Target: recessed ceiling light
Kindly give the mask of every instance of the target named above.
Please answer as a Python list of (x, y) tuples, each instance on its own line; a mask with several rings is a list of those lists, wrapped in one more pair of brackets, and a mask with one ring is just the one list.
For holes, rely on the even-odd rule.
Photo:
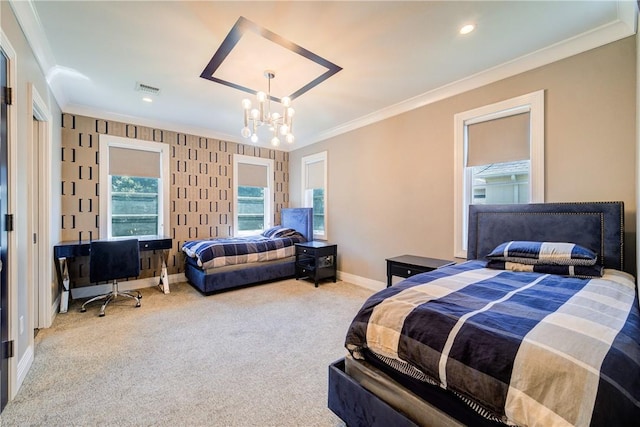
[(460, 28), (459, 33), (463, 35), (467, 34), (471, 32), (475, 29), (475, 25), (471, 24), (467, 24)]
[(142, 100), (146, 102), (151, 103), (153, 102), (153, 99), (150, 97), (143, 97)]

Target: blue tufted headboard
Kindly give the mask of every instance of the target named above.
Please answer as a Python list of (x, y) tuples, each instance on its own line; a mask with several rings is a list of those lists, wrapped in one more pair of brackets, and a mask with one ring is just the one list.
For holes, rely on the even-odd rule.
[(469, 211), (467, 259), (482, 259), (494, 248), (505, 241), (516, 240), (571, 242), (588, 248), (599, 254), (599, 263), (608, 268), (624, 270), (623, 244), (624, 236), (624, 202), (589, 202), (587, 203), (558, 203), (499, 205), (470, 205)]
[(309, 241), (313, 240), (313, 208), (285, 208), (281, 210), (281, 225), (284, 227), (293, 228), (302, 234)]

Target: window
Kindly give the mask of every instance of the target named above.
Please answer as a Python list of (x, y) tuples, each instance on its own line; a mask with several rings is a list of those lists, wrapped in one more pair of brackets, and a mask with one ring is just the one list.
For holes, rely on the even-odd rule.
[(169, 235), (169, 186), (168, 179), (169, 163), (168, 145), (160, 143), (104, 135), (100, 135), (100, 199), (101, 237), (112, 237), (162, 235)]
[(110, 175), (111, 201), (112, 206), (111, 213), (111, 235), (114, 237), (134, 235), (151, 235), (158, 234), (159, 215), (158, 210), (158, 195), (159, 179), (120, 175)]
[(539, 91), (458, 114), (454, 117), (455, 163), (454, 251), (456, 257), (466, 258), (468, 208), (469, 204), (514, 204), (544, 201), (544, 91)]
[(249, 156), (235, 155), (234, 160), (234, 234), (237, 236), (257, 234), (272, 226), (273, 211), (272, 207), (273, 193), (273, 170), (274, 164), (273, 160)]
[(241, 233), (259, 231), (264, 230), (265, 216), (265, 188), (254, 186), (238, 186), (238, 195), (237, 199), (238, 213), (238, 231)]
[(303, 207), (313, 207), (313, 231), (315, 239), (327, 240), (327, 218), (326, 214), (327, 210), (327, 152), (325, 151), (312, 155), (306, 156), (302, 158), (302, 172), (303, 180), (302, 193)]

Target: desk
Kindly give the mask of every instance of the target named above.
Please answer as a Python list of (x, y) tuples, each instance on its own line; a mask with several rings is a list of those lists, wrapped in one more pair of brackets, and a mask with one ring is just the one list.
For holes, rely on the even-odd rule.
[[(66, 313), (68, 308), (69, 292), (69, 285), (70, 283), (68, 271), (67, 260), (71, 258), (82, 256), (89, 256), (90, 252), (90, 241), (63, 241), (54, 246), (54, 261), (56, 268), (58, 283), (62, 285), (63, 290), (61, 298), (60, 309), (60, 313)], [(166, 263), (166, 256), (165, 251), (172, 248), (172, 238), (163, 236), (148, 236), (139, 238), (139, 243), (140, 251), (158, 250), (161, 258), (161, 272), (159, 285), (164, 293), (169, 293), (169, 284)], [(108, 239), (98, 239), (101, 240), (110, 240)]]

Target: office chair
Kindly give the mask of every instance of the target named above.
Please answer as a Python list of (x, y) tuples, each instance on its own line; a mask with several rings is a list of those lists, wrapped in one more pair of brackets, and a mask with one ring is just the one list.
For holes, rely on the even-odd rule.
[(97, 296), (85, 302), (81, 308), (81, 313), (86, 311), (86, 305), (99, 300), (105, 300), (100, 310), (99, 316), (104, 317), (107, 304), (115, 299), (119, 296), (134, 299), (136, 303), (135, 307), (140, 307), (141, 294), (137, 291), (137, 296), (125, 291), (118, 291), (118, 286), (117, 279), (136, 277), (140, 274), (139, 255), (139, 243), (137, 239), (129, 239), (125, 240), (116, 240), (94, 241), (90, 243), (90, 281), (93, 283), (97, 282), (112, 281), (112, 289), (109, 293)]

